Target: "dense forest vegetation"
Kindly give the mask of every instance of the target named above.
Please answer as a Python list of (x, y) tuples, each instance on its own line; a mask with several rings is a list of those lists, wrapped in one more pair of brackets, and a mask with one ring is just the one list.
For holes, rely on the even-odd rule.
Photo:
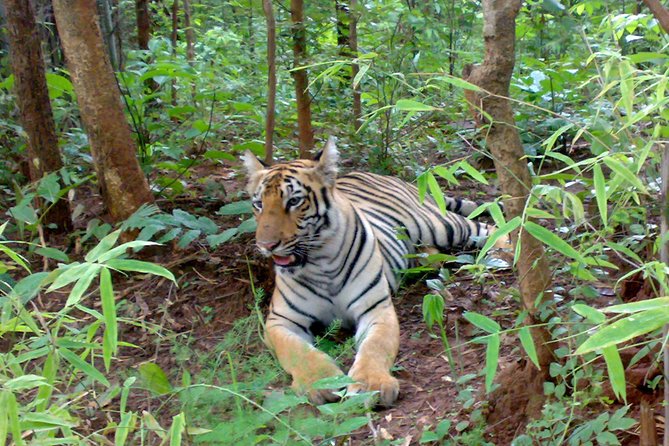
[[(659, 444), (669, 417), (669, 334), (669, 107), (669, 9), (658, 0), (429, 0), (284, 0), (0, 0), (0, 323), (0, 442), (9, 445), (101, 444), (128, 445), (191, 444), (570, 445)], [(401, 272), (403, 285), (393, 298), (400, 323), (400, 348), (392, 373), (401, 383), (400, 397), (392, 408), (375, 407), (370, 393), (346, 393), (347, 379), (322, 379), (317, 385), (339, 392), (339, 400), (318, 405), (290, 389), (290, 379), (263, 341), (264, 320), (274, 285), (272, 266), (255, 248), (256, 223), (240, 157), (248, 150), (269, 164), (314, 156), (331, 136), (338, 138), (340, 172), (365, 171), (395, 176), (417, 185), (420, 195), (445, 210), (445, 196), (467, 198), (482, 205), (470, 216), (491, 222), (497, 229), (478, 252), (416, 253), (416, 266)], [(315, 342), (346, 369), (353, 362), (355, 343), (336, 321)], [(499, 251), (492, 246), (509, 236), (512, 248)]]

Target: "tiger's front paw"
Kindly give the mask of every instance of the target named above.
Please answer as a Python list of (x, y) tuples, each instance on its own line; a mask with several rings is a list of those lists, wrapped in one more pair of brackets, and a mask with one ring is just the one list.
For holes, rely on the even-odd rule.
[(329, 402), (333, 402), (339, 399), (339, 396), (335, 395), (331, 389), (314, 389), (313, 384), (321, 379), (343, 375), (343, 373), (335, 364), (325, 366), (319, 367), (318, 370), (310, 370), (297, 374), (293, 374), (293, 382), (291, 386), (294, 391), (298, 394), (306, 394), (310, 402), (315, 405), (320, 405)]
[(391, 407), (397, 399), (399, 394), (399, 381), (391, 375), (388, 371), (376, 370), (356, 369), (358, 370), (352, 370), (349, 374), (356, 384), (352, 384), (348, 387), (348, 391), (352, 393), (357, 393), (361, 391), (379, 391), (379, 405), (386, 407)]

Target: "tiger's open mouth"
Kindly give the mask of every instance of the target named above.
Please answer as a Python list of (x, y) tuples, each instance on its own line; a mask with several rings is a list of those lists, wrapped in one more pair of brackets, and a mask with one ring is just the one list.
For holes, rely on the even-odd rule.
[(272, 255), (272, 258), (275, 265), (283, 267), (287, 267), (296, 265), (298, 263), (296, 257), (292, 255), (286, 256)]

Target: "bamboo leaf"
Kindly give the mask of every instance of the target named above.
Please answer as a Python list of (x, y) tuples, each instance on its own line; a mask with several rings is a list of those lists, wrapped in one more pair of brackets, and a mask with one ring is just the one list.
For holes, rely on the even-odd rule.
[(669, 307), (669, 297), (661, 297), (659, 298), (649, 299), (630, 303), (611, 306), (602, 309), (602, 311), (609, 313), (632, 313), (649, 310), (660, 308), (665, 308)]
[(606, 316), (600, 311), (594, 308), (587, 305), (581, 304), (575, 304), (570, 308), (578, 314), (591, 322), (597, 324), (603, 324), (606, 320)]
[(611, 386), (616, 396), (626, 402), (626, 384), (624, 368), (617, 348), (616, 346), (610, 346), (603, 349), (602, 353), (606, 363)]
[(528, 231), (531, 235), (553, 249), (568, 257), (570, 257), (583, 263), (586, 263), (582, 255), (567, 243), (549, 230), (533, 222), (529, 221), (524, 224), (524, 229)]
[(395, 108), (397, 111), (420, 112), (436, 110), (436, 108), (422, 103), (417, 101), (406, 99), (399, 99), (395, 104)]
[(108, 251), (115, 245), (122, 231), (118, 230), (109, 234), (102, 239), (85, 257), (85, 262), (93, 262), (97, 260), (99, 256)]
[(59, 354), (76, 369), (82, 372), (90, 378), (98, 381), (109, 388), (110, 383), (104, 375), (90, 364), (85, 361), (80, 357), (65, 347), (61, 347), (59, 350)]
[(183, 412), (182, 412), (177, 415), (173, 417), (172, 425), (171, 425), (169, 433), (170, 441), (170, 446), (180, 446), (182, 441), (182, 436), (185, 429), (185, 416)]
[(606, 187), (604, 176), (601, 168), (599, 164), (595, 164), (593, 168), (593, 175), (596, 199), (601, 219), (605, 227), (609, 226), (608, 225), (607, 204)]
[(488, 333), (495, 334), (500, 332), (501, 328), (499, 324), (493, 320), (485, 316), (478, 313), (468, 311), (463, 314), (464, 318), (472, 324)]
[(176, 283), (176, 280), (173, 274), (165, 268), (159, 265), (152, 263), (143, 261), (128, 259), (111, 259), (106, 262), (106, 265), (114, 269), (125, 271), (129, 271), (141, 273), (146, 273), (164, 277)]
[(488, 338), (488, 341), (486, 351), (485, 380), (486, 393), (491, 391), (498, 365), (500, 342), (500, 335), (496, 333)]
[[(520, 216), (517, 216), (507, 222), (498, 228), (490, 235), (488, 237), (483, 247), (480, 251), (477, 257), (477, 263), (481, 261), (484, 257), (487, 252), (491, 249), (500, 238), (505, 237), (514, 230), (520, 226), (522, 220)], [(517, 247), (521, 245), (518, 243)]]
[(467, 162), (463, 160), (457, 165), (461, 168), (469, 175), (476, 180), (484, 184), (488, 185), (489, 183), (485, 177), (476, 169)]
[(597, 331), (579, 346), (575, 353), (578, 354), (583, 354), (618, 344), (638, 336), (654, 331), (669, 322), (669, 307), (661, 307), (634, 314), (613, 322)]
[(100, 274), (100, 291), (103, 315), (105, 326), (103, 348), (103, 359), (107, 372), (110, 369), (112, 356), (117, 354), (118, 346), (118, 331), (115, 301), (111, 276), (109, 269), (103, 268)]
[(445, 199), (443, 193), (436, 180), (432, 173), (428, 173), (427, 180), (427, 184), (428, 188), (438, 207), (443, 216), (446, 212), (446, 206)]
[(628, 183), (636, 188), (643, 193), (647, 193), (645, 188), (641, 181), (634, 172), (631, 171), (624, 165), (619, 161), (611, 157), (607, 157), (603, 159), (605, 164), (613, 171), (622, 177)]
[(523, 325), (518, 332), (519, 337), (521, 344), (531, 361), (536, 365), (538, 369), (541, 369), (539, 362), (537, 353), (535, 345), (529, 328)]

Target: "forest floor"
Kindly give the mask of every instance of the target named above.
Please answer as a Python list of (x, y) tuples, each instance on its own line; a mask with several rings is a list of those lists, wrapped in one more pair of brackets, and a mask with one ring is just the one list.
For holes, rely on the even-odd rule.
[[(524, 415), (511, 413), (497, 425), (482, 427), (471, 424), (471, 412), (478, 410), (485, 415), (488, 410), (481, 371), (485, 368), (485, 345), (468, 342), (476, 336), (474, 328), (461, 315), (466, 311), (475, 311), (493, 318), (504, 327), (512, 327), (519, 310), (515, 278), (510, 271), (500, 270), (480, 284), (466, 273), (457, 273), (449, 289), (451, 296), (446, 302), (447, 330), (456, 364), (450, 366), (440, 339), (429, 332), (423, 320), (422, 297), (429, 292), (423, 280), (409, 283), (402, 288), (395, 299), (401, 330), (400, 351), (394, 372), (401, 385), (401, 396), (394, 408), (378, 410), (367, 426), (360, 429), (342, 444), (373, 444), (382, 440), (396, 440), (403, 445), (418, 444), (424, 429), (436, 426), (441, 420), (449, 419), (464, 432), (479, 428), (479, 434), (460, 437), (460, 444), (480, 444), (482, 438), (496, 445), (510, 444), (512, 438), (519, 433), (512, 429)], [(136, 346), (123, 348), (117, 364), (119, 382), (143, 362), (155, 362), (165, 371), (172, 382), (178, 381), (186, 367), (190, 375), (197, 375), (205, 367), (198, 357), (221, 351), (217, 348), (240, 319), (254, 317), (254, 299), (251, 283), (271, 294), (273, 283), (268, 264), (255, 250), (252, 234), (221, 245), (214, 252), (195, 242), (183, 250), (171, 245), (141, 252), (142, 259), (162, 264), (178, 278), (179, 287), (162, 278), (151, 276), (115, 277), (115, 289), (125, 323), (118, 337)], [(194, 176), (216, 182), (226, 191), (220, 201), (204, 199), (205, 190), (197, 191), (192, 198), (159, 203), (162, 210), (169, 211), (174, 207), (214, 219), (222, 229), (239, 223), (233, 217), (220, 217), (215, 214), (219, 207), (233, 200), (244, 181), (235, 167), (199, 167)], [(515, 336), (504, 336), (499, 361), (501, 369), (517, 363), (524, 355)], [(131, 393), (130, 406), (139, 412), (165, 406), (167, 402), (147, 391)], [(451, 193), (481, 201), (492, 196), (493, 190), (476, 183), (462, 183), (458, 190)], [(89, 218), (100, 217), (99, 197), (91, 192), (78, 199), (86, 205), (86, 212), (79, 217), (78, 224), (83, 229)], [(266, 349), (257, 335), (234, 346), (235, 353), (253, 357)], [(107, 424), (105, 411), (90, 410), (86, 418), (92, 431)], [(615, 299), (612, 283), (599, 286), (602, 306), (611, 303)], [(631, 413), (636, 413), (641, 394), (630, 389), (628, 401), (632, 406)], [(175, 349), (173, 340), (187, 339), (188, 348), (186, 354)], [(636, 444), (638, 437), (631, 431), (624, 435), (624, 444)], [(164, 421), (168, 425), (173, 413), (166, 409)], [(659, 396), (651, 394), (644, 396), (657, 404)], [(269, 300), (266, 296), (260, 307), (264, 313)], [(474, 402), (463, 409), (464, 400), (473, 398)], [(283, 376), (280, 385), (288, 384), (288, 376)], [(641, 362), (636, 368), (649, 367)], [(58, 304), (52, 300), (47, 306)]]

